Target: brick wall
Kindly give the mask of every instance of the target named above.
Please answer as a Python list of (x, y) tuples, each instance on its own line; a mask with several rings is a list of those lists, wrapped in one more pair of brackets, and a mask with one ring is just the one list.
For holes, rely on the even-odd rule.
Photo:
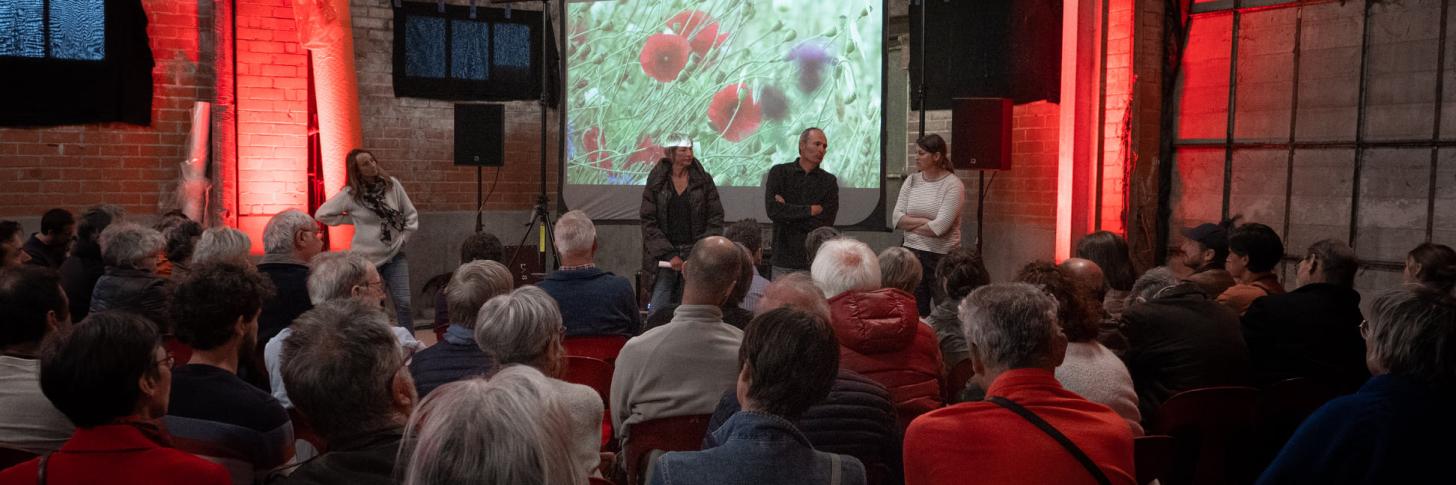
[(268, 216), (289, 208), (307, 209), (307, 52), (300, 47), (290, 0), (238, 0), (236, 8), (236, 50), (238, 158), (237, 177), (239, 190), (237, 204), (241, 224), (248, 226), (265, 224)]
[(51, 207), (63, 207), (75, 211), (102, 202), (121, 204), (133, 213), (155, 213), (163, 195), (173, 188), (185, 147), (193, 101), (213, 99), (213, 69), (201, 52), (210, 48), (204, 42), (210, 38), (211, 10), (198, 10), (197, 3), (166, 0), (142, 0), (148, 19), (147, 29), (155, 62), (153, 73), (154, 87), (151, 127), (115, 123), (46, 128), (0, 128), (0, 217), (14, 218), (37, 217)]

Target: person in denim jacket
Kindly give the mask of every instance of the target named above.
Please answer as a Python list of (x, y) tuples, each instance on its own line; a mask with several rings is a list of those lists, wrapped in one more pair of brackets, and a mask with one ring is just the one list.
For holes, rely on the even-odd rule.
[(860, 461), (852, 457), (817, 451), (791, 421), (828, 394), (838, 372), (839, 346), (832, 328), (822, 316), (792, 308), (780, 308), (759, 316), (749, 325), (739, 354), (740, 368), (736, 389), (742, 408), (706, 439), (704, 451), (667, 453), (657, 459), (650, 482), (655, 485), (700, 484), (731, 485), (818, 484), (839, 485), (861, 485), (865, 483), (865, 469)]

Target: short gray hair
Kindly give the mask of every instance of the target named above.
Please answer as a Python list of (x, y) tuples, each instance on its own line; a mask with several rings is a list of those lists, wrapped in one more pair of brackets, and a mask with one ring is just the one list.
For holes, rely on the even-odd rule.
[(1372, 361), (1391, 374), (1414, 377), (1430, 385), (1443, 387), (1456, 384), (1456, 300), (1450, 295), (1413, 284), (1381, 294), (1372, 304), (1366, 341)]
[(210, 262), (235, 262), (248, 265), (248, 254), (251, 247), (251, 242), (246, 234), (239, 230), (226, 226), (210, 228), (204, 231), (195, 247), (190, 264), (199, 265)]
[(291, 327), (293, 333), (284, 340), (280, 358), (284, 384), (295, 407), (306, 416), (315, 430), (326, 439), (334, 440), (362, 430), (379, 429), (395, 423), (398, 418), (392, 405), (393, 379), (403, 366), (404, 355), (383, 311), (352, 299), (343, 299), (318, 304), (297, 318)]
[(913, 294), (923, 277), (923, 269), (917, 257), (909, 250), (900, 246), (893, 246), (884, 250), (878, 255), (882, 286), (888, 288), (896, 288)]
[(332, 300), (352, 298), (352, 291), (355, 286), (367, 285), (369, 271), (373, 270), (373, 264), (359, 254), (349, 251), (322, 253), (311, 260), (310, 269), (306, 284), (311, 303), (315, 305)]
[(159, 255), (165, 246), (165, 241), (160, 232), (134, 223), (123, 222), (110, 224), (101, 234), (99, 241), (101, 248), (103, 260), (106, 266), (140, 269), (140, 264), (148, 258)]
[(487, 260), (478, 260), (463, 264), (454, 272), (445, 291), (449, 319), (451, 323), (474, 330), (477, 315), (482, 305), (491, 298), (510, 292), (513, 286), (513, 278), (508, 269), (500, 263)]
[(827, 321), (831, 321), (831, 311), (822, 291), (816, 286), (808, 272), (798, 271), (773, 280), (764, 288), (764, 295), (760, 298), (758, 306), (754, 313), (760, 315), (780, 307), (791, 307), (810, 312), (820, 316)]
[(819, 286), (827, 298), (832, 298), (842, 293), (852, 291), (871, 291), (881, 288), (881, 274), (877, 256), (865, 243), (849, 238), (837, 238), (825, 242), (819, 251), (825, 257), (815, 257), (810, 272), (814, 282)]
[(557, 302), (543, 290), (535, 286), (525, 286), (492, 298), (481, 307), (476, 320), (474, 335), (478, 346), (487, 354), (493, 357), (499, 365), (518, 364), (536, 365), (549, 349), (562, 336), (563, 322)]
[(596, 229), (591, 219), (583, 212), (579, 210), (572, 210), (561, 216), (557, 221), (554, 228), (555, 246), (558, 251), (565, 255), (579, 255), (590, 251), (596, 240)]
[(478, 377), (445, 384), (426, 396), (406, 426), (397, 461), (402, 471), (402, 483), (409, 485), (445, 483), (555, 484), (583, 483), (586, 479), (571, 458), (571, 452), (568, 411), (552, 389), (549, 378), (533, 368), (522, 366), (508, 366), (488, 379)]
[(1036, 367), (1042, 365), (1050, 354), (1054, 337), (1060, 331), (1056, 317), (1057, 303), (1054, 298), (1032, 285), (1024, 283), (998, 283), (981, 287), (973, 291), (961, 303), (958, 314), (967, 341), (977, 347), (982, 358), (989, 366), (1003, 366), (1009, 369)]
[(1180, 284), (1180, 280), (1172, 270), (1165, 266), (1161, 266), (1147, 271), (1134, 282), (1129, 295), (1130, 300), (1143, 302), (1150, 301), (1160, 292), (1170, 287)]
[(278, 255), (289, 254), (295, 249), (294, 239), (299, 230), (318, 230), (317, 221), (307, 213), (296, 209), (288, 209), (273, 216), (266, 225), (263, 236), (265, 253)]

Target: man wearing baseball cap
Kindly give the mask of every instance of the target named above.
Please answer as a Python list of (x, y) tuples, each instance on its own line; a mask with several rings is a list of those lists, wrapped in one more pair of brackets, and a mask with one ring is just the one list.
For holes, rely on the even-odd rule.
[(1218, 224), (1204, 223), (1182, 231), (1184, 239), (1180, 246), (1182, 254), (1181, 263), (1191, 272), (1182, 279), (1196, 283), (1209, 297), (1216, 297), (1235, 284), (1235, 279), (1223, 268), (1228, 255), (1228, 227), (1232, 221), (1225, 221)]

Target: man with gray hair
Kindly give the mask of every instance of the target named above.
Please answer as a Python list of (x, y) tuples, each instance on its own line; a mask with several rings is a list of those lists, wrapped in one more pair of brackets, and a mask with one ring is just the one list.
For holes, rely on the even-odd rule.
[(1360, 338), (1359, 326), (1364, 319), (1360, 307), (1360, 295), (1353, 287), (1359, 262), (1352, 248), (1340, 241), (1326, 238), (1311, 245), (1299, 263), (1296, 275), (1296, 289), (1280, 295), (1271, 295), (1254, 300), (1243, 316), (1243, 337), (1247, 341), (1257, 384), (1265, 384), (1295, 377), (1307, 377), (1328, 386), (1339, 394), (1354, 392), (1370, 377), (1365, 365), (1364, 341)]
[(167, 310), (170, 290), (167, 280), (154, 274), (165, 244), (159, 231), (132, 223), (111, 224), (100, 236), (101, 255), (106, 267), (105, 272), (97, 281), (91, 295), (90, 313), (111, 310), (124, 310), (139, 314), (153, 322), (162, 334), (171, 334), (171, 320)]
[(1139, 411), (1145, 422), (1153, 422), (1163, 401), (1180, 391), (1201, 387), (1248, 384), (1249, 378), (1249, 353), (1239, 329), (1239, 319), (1233, 310), (1209, 297), (1196, 282), (1182, 281), (1168, 267), (1159, 267), (1148, 271), (1136, 280), (1131, 291), (1129, 305), (1120, 318), (1119, 325), (1128, 347), (1123, 356), (1138, 396)]
[(329, 452), (305, 462), (280, 484), (392, 484), (394, 465), (405, 425), (418, 399), (410, 374), (404, 367), (407, 354), (401, 351), (387, 316), (378, 305), (356, 299), (344, 299), (321, 303), (299, 317), (282, 349), (282, 373), (284, 382), (293, 389), (298, 410), (312, 427), (329, 445)]
[(276, 289), (275, 295), (264, 302), (259, 319), (258, 342), (264, 345), (286, 327), (298, 316), (312, 307), (307, 291), (308, 263), (323, 250), (322, 232), (316, 220), (305, 212), (295, 209), (289, 209), (274, 215), (265, 227), (263, 236), (265, 253), (257, 267), (259, 272), (269, 277)]
[(446, 298), (450, 323), (442, 339), (435, 345), (420, 351), (413, 358), (410, 369), (420, 397), (424, 397), (441, 385), (474, 376), (488, 375), (496, 366), (490, 357), (479, 348), (475, 336), (477, 313), (485, 302), (496, 296), (512, 291), (512, 276), (505, 266), (495, 261), (479, 260), (462, 264), (454, 273), (444, 291)]
[(819, 315), (828, 320), (832, 318), (828, 303), (821, 290), (815, 284), (808, 272), (792, 272), (782, 277), (775, 279), (766, 286), (761, 300), (755, 311), (756, 316), (778, 308), (788, 306), (811, 312)]
[(881, 287), (881, 275), (878, 257), (865, 243), (849, 238), (840, 238), (826, 241), (812, 263), (811, 276), (827, 298), (831, 312), (831, 323), (840, 337), (842, 367), (863, 374), (889, 389), (901, 425), (907, 424), (917, 416), (944, 405), (941, 390), (942, 359), (934, 329), (920, 321), (914, 296), (900, 289)]
[(971, 352), (974, 382), (986, 389), (987, 401), (962, 403), (931, 412), (913, 421), (905, 435), (906, 484), (998, 483), (1003, 484), (1062, 483), (1095, 483), (1134, 484), (1133, 437), (1127, 423), (1107, 406), (1091, 402), (1059, 385), (1053, 371), (1063, 361), (1068, 343), (1056, 320), (1057, 301), (1033, 285), (1022, 283), (1002, 283), (979, 287), (963, 300), (958, 312)]
[(568, 337), (610, 335), (633, 337), (641, 330), (641, 318), (631, 284), (627, 279), (597, 268), (593, 260), (599, 246), (595, 226), (588, 216), (580, 210), (574, 210), (562, 215), (555, 224), (553, 242), (560, 258), (561, 267), (536, 284), (556, 300), (563, 316)]

